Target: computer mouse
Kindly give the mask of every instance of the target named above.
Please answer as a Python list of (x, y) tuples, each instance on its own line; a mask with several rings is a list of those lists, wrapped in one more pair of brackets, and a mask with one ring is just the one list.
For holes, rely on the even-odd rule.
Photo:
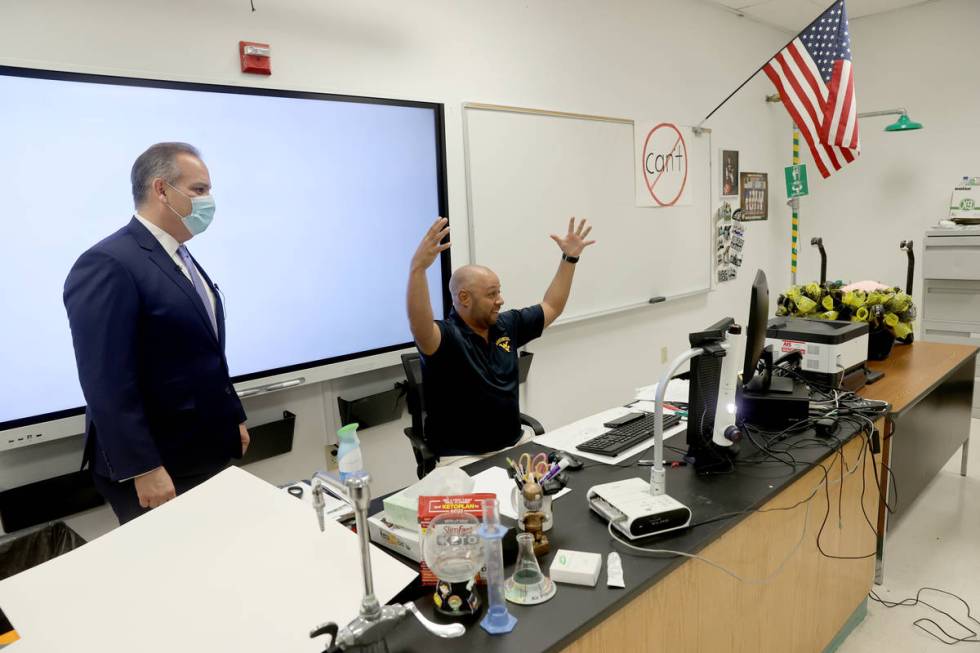
[(577, 470), (583, 468), (583, 464), (581, 460), (577, 458), (566, 452), (562, 452), (560, 457), (568, 460), (568, 465), (565, 469), (573, 470)]

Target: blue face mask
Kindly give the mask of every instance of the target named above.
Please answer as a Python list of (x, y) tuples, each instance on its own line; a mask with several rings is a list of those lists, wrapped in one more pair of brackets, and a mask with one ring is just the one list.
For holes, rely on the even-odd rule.
[(192, 206), (192, 210), (190, 214), (186, 216), (182, 216), (168, 205), (171, 211), (181, 219), (184, 225), (193, 236), (197, 236), (205, 231), (213, 220), (215, 209), (215, 203), (214, 199), (211, 195), (191, 197), (188, 196), (172, 185), (167, 183), (172, 189), (191, 200)]

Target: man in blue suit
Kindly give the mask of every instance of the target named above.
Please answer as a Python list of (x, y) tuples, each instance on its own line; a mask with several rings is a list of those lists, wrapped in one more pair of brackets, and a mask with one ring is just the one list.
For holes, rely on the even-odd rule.
[(249, 442), (245, 412), (232, 386), (225, 354), (225, 325), (221, 299), (210, 279), (189, 253), (184, 243), (205, 230), (215, 214), (209, 172), (195, 147), (181, 143), (162, 143), (152, 146), (137, 159), (130, 173), (136, 213), (127, 225), (83, 253), (66, 278), (64, 294), (81, 386), (87, 403), (85, 452), (82, 465), (90, 464), (95, 484), (122, 524), (203, 482), (227, 466), (231, 458), (243, 456)]

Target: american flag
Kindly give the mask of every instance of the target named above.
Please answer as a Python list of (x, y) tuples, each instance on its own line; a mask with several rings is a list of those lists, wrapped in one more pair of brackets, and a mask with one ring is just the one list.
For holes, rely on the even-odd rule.
[(815, 20), (764, 66), (765, 72), (775, 85), (785, 106), (806, 140), (820, 174), (825, 178), (856, 158), (860, 151), (857, 114), (848, 23), (844, 0), (838, 0)]

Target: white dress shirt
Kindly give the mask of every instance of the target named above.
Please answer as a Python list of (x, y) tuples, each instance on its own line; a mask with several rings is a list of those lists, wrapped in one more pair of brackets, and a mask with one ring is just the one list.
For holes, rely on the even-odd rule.
[[(192, 279), (177, 251), (180, 244), (174, 237), (158, 226), (149, 221), (135, 212), (134, 217), (141, 222), (159, 242), (164, 250), (170, 257), (188, 280)], [(215, 296), (207, 282), (206, 282), (199, 266), (197, 266), (199, 275), (203, 284), (214, 314), (217, 318), (217, 310)]]

